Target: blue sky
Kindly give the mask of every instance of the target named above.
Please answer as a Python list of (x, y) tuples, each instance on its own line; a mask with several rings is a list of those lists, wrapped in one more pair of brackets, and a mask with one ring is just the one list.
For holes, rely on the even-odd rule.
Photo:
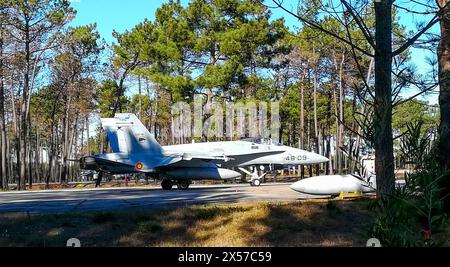
[[(113, 30), (120, 32), (131, 29), (137, 24), (141, 22), (145, 19), (154, 20), (155, 16), (155, 12), (166, 0), (76, 0), (72, 0), (72, 5), (77, 11), (77, 15), (71, 25), (84, 25), (93, 23), (97, 23), (97, 28), (101, 36), (106, 42), (110, 43), (114, 41), (112, 34)], [(420, 50), (413, 49), (412, 54), (413, 58), (413, 62), (421, 72), (428, 71), (427, 65), (425, 59), (427, 55)], [(287, 25), (292, 29), (300, 23), (296, 19), (280, 10), (272, 10), (274, 18), (284, 17)], [(408, 30), (415, 30), (414, 23), (423, 19), (420, 17), (415, 17), (410, 14), (404, 13), (400, 15), (401, 19), (401, 23), (405, 24)], [(297, 1), (285, 1), (285, 6), (293, 10)], [(425, 98), (433, 104), (437, 104), (437, 95), (432, 95)], [(409, 92), (405, 91), (405, 96), (415, 93), (413, 91)], [(189, 0), (182, 0), (182, 4), (186, 4)]]
[[(97, 23), (98, 30), (102, 37), (109, 43), (114, 41), (112, 34), (113, 30), (120, 32), (131, 29), (137, 24), (141, 22), (145, 19), (154, 20), (156, 10), (167, 0), (83, 0), (72, 0), (72, 5), (77, 11), (77, 15), (71, 25), (84, 25), (93, 23)], [(290, 28), (299, 23), (295, 19), (290, 16), (286, 16), (286, 23)], [(274, 17), (281, 17), (283, 13), (278, 10), (273, 10)], [(180, 1), (185, 5), (190, 1), (187, 0)]]
[(97, 23), (98, 30), (102, 37), (109, 43), (113, 41), (112, 33), (114, 29), (119, 32), (122, 32), (128, 29), (132, 29), (135, 25), (141, 22), (146, 18), (153, 21), (156, 9), (162, 5), (166, 1), (162, 0), (79, 0), (72, 0), (72, 5), (77, 11), (77, 15), (75, 19), (72, 23), (74, 25), (84, 25), (93, 23)]

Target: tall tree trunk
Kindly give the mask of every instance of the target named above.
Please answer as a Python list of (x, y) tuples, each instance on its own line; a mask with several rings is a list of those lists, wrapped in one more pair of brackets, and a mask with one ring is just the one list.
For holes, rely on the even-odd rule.
[[(13, 150), (16, 158), (17, 159), (20, 159), (19, 148), (20, 132), (17, 111), (16, 106), (16, 102), (14, 88), (14, 72), (11, 72), (10, 83), (11, 83), (10, 90), (11, 107), (13, 120), (14, 138), (14, 143), (13, 141), (14, 146)], [(13, 161), (9, 161), (11, 162), (11, 182), (16, 182), (19, 186), (20, 179), (18, 180), (16, 179), (16, 175), (19, 163), (16, 159), (16, 164), (14, 165)], [(18, 185), (17, 189), (20, 189)]]
[[(13, 171), (13, 164), (12, 160), (8, 160), (7, 163), (7, 172), (8, 182), (12, 183), (13, 181), (14, 174)], [(12, 153), (11, 150), (12, 150), (11, 145), (10, 139), (9, 141), (7, 138), (6, 149), (6, 153), (8, 156), (13, 154)]]
[(330, 90), (328, 93), (327, 110), (327, 126), (328, 130), (327, 139), (327, 147), (326, 152), (327, 150), (326, 156), (329, 160), (326, 173), (328, 175), (333, 175), (334, 173), (333, 166), (331, 158), (331, 135), (332, 137), (331, 131), (332, 127), (331, 118), (332, 111), (331, 110), (332, 102), (331, 104), (332, 99), (332, 95)]
[[(83, 117), (79, 120), (81, 120), (81, 133), (80, 146), (78, 151), (83, 151), (85, 147), (84, 148), (85, 139), (84, 135), (86, 130), (86, 124), (85, 117)], [(84, 156), (86, 154), (81, 153), (81, 155), (75, 155), (78, 157)], [(74, 144), (77, 146), (77, 143)]]
[(54, 144), (55, 140), (54, 133), (54, 127), (52, 124), (51, 130), (52, 132), (50, 136), (50, 144), (49, 144), (47, 152), (48, 152), (48, 165), (49, 163), (48, 172), (46, 178), (46, 188), (48, 188), (54, 173), (54, 168), (55, 168), (53, 160), (54, 158)]
[(314, 88), (313, 95), (313, 100), (314, 118), (314, 132), (316, 147), (316, 152), (318, 152), (318, 134), (319, 136), (318, 129), (318, 124), (317, 105), (317, 92), (318, 86), (317, 75), (317, 71), (315, 68), (314, 72), (313, 81), (313, 90)]
[(304, 80), (303, 77), (300, 86), (300, 128), (299, 147), (301, 149), (305, 149), (304, 147), (305, 129), (304, 107), (304, 84), (303, 82)]
[(342, 147), (344, 146), (344, 111), (345, 99), (343, 79), (344, 79), (344, 68), (345, 58), (345, 54), (343, 51), (342, 56), (342, 58), (339, 67), (339, 120), (338, 129), (339, 133), (337, 149), (337, 153), (339, 154), (338, 169), (341, 175), (343, 171), (342, 167), (343, 159)]
[(67, 154), (68, 159), (66, 159), (69, 171), (70, 176), (69, 174), (70, 181), (74, 182), (73, 181), (74, 168), (73, 163), (70, 159), (74, 158), (77, 147), (78, 141), (78, 129), (79, 118), (78, 114), (75, 118), (75, 122), (74, 122), (72, 127), (72, 131), (69, 130), (70, 136), (69, 134), (70, 137), (68, 145), (68, 156)]
[[(27, 152), (27, 174), (28, 178), (29, 188), (31, 191), (33, 184), (32, 165), (32, 157), (31, 157), (33, 145), (31, 144), (33, 144), (31, 136), (31, 131), (32, 130), (29, 130), (27, 136), (28, 141), (26, 145), (27, 145), (26, 154)], [(31, 123), (28, 117), (27, 122), (29, 129), (32, 129), (31, 128)]]
[[(314, 96), (313, 96), (314, 116), (314, 133), (315, 151), (318, 155), (319, 153), (319, 133), (318, 124), (317, 103), (317, 97), (318, 83), (317, 66), (318, 62), (313, 63), (315, 64), (313, 80)], [(319, 164), (315, 166), (316, 171), (316, 175), (319, 176), (320, 174), (320, 170)], [(313, 53), (315, 57), (315, 49), (313, 45)]]
[(438, 49), (439, 67), (439, 80), (440, 92), (439, 99), (441, 115), (440, 130), (440, 158), (443, 164), (450, 167), (450, 159), (449, 155), (450, 151), (450, 4), (446, 5), (450, 0), (437, 0), (438, 4), (442, 9), (445, 5), (445, 9), (441, 19), (441, 41)]
[[(439, 131), (439, 160), (444, 167), (448, 169), (450, 168), (450, 93), (450, 4), (450, 0), (437, 0), (437, 3), (440, 8), (444, 8), (444, 11), (442, 15), (440, 24), (441, 30), (441, 41), (438, 49), (439, 69), (439, 78), (440, 94), (439, 99), (441, 115), (441, 119)], [(446, 196), (445, 203), (445, 209), (450, 212), (450, 197), (448, 197), (450, 193), (450, 176), (447, 176), (445, 180), (443, 181), (445, 190), (441, 193)]]
[(4, 87), (3, 66), (4, 68), (3, 59), (3, 45), (4, 41), (3, 36), (3, 25), (0, 25), (0, 147), (1, 145), (0, 158), (1, 162), (0, 163), (0, 188), (4, 190), (8, 190), (8, 185), (7, 156), (8, 158), (7, 149), (6, 128), (4, 104), (5, 104), (4, 93)]
[(48, 189), (51, 180), (53, 176), (55, 167), (54, 162), (55, 148), (54, 150), (55, 144), (55, 134), (57, 131), (55, 128), (55, 123), (56, 103), (57, 99), (53, 104), (53, 109), (51, 117), (51, 124), (50, 128), (51, 132), (50, 137), (50, 143), (48, 146), (48, 151), (47, 149), (48, 157), (48, 162), (49, 166), (47, 175), (46, 180), (46, 186)]
[[(305, 137), (305, 126), (304, 107), (304, 82), (306, 75), (303, 71), (303, 76), (301, 80), (300, 89), (300, 131), (299, 144), (299, 148), (303, 150), (305, 149), (304, 143)], [(300, 176), (302, 180), (304, 177), (304, 165), (300, 165)]]
[(336, 127), (335, 150), (335, 154), (334, 169), (338, 171), (337, 172), (338, 174), (342, 174), (341, 171), (343, 170), (339, 169), (339, 165), (338, 163), (340, 160), (340, 154), (339, 143), (340, 137), (339, 124), (340, 126), (339, 119), (338, 107), (339, 103), (337, 97), (337, 92), (336, 94), (337, 87), (336, 89), (334, 85), (333, 88), (333, 92), (334, 108), (334, 112), (336, 123)]
[(57, 108), (61, 100), (60, 99), (61, 95), (63, 94), (63, 90), (62, 90), (65, 85), (61, 85), (57, 95), (55, 99), (53, 99), (53, 103), (51, 117), (51, 123), (50, 128), (51, 132), (50, 137), (50, 143), (47, 150), (48, 154), (48, 160), (49, 166), (47, 175), (46, 180), (46, 187), (49, 187), (49, 185), (52, 180), (56, 181), (55, 173), (56, 166), (55, 162), (56, 154), (56, 148), (58, 132), (58, 125), (56, 121), (56, 114)]
[(41, 172), (42, 168), (41, 163), (41, 147), (39, 131), (36, 128), (36, 138), (35, 143), (36, 141), (35, 152), (35, 174), (36, 182), (40, 183), (41, 181)]
[(157, 128), (158, 124), (158, 120), (157, 120), (159, 112), (158, 111), (159, 91), (160, 93), (159, 87), (155, 93), (155, 99), (154, 101), (155, 105), (155, 109), (153, 113), (154, 115), (154, 136), (158, 141), (158, 132)]
[(62, 137), (62, 151), (61, 164), (62, 168), (61, 177), (61, 183), (63, 184), (67, 184), (68, 180), (68, 166), (67, 162), (70, 146), (69, 148), (70, 135), (69, 128), (70, 120), (69, 115), (69, 111), (71, 104), (71, 97), (69, 94), (66, 106), (65, 114), (63, 117), (63, 121), (62, 128), (63, 126)]
[(28, 167), (27, 162), (27, 153), (28, 121), (27, 106), (28, 96), (30, 89), (30, 66), (31, 62), (30, 29), (30, 22), (26, 18), (25, 29), (25, 65), (24, 82), (22, 94), (20, 116), (19, 151), (19, 164), (20, 168), (19, 175), (19, 183), (18, 190), (26, 190), (27, 170)]
[[(356, 155), (355, 148), (355, 141), (353, 141), (357, 138), (356, 134), (358, 123), (354, 120), (353, 119), (352, 126), (352, 130), (353, 131), (349, 132), (349, 136), (348, 149), (347, 148), (348, 154), (347, 158), (348, 164), (349, 165), (348, 172), (349, 174), (353, 174), (355, 173), (354, 164), (356, 160), (355, 159), (354, 155)], [(357, 96), (356, 92), (353, 93), (352, 106), (352, 113), (355, 115), (358, 109), (357, 104)]]
[(377, 177), (377, 191), (380, 196), (390, 195), (395, 189), (394, 163), (393, 148), (392, 115), (392, 0), (382, 0), (378, 2), (374, 2), (375, 7), (376, 25), (376, 32), (375, 36), (376, 40), (375, 63), (375, 101), (374, 106), (375, 122), (374, 126), (375, 164), (375, 169)]
[[(355, 151), (356, 149), (355, 158), (353, 164), (353, 168), (352, 174), (355, 170), (358, 162), (359, 162), (359, 154), (361, 139), (362, 132), (362, 128), (359, 123), (358, 125), (357, 132), (358, 134), (356, 138)], [(367, 85), (370, 85), (370, 81), (372, 76), (373, 69), (374, 59), (371, 59), (368, 70), (367, 75)], [(366, 111), (366, 105), (362, 100), (361, 103), (361, 109), (360, 113), (365, 115)], [(365, 90), (361, 97), (364, 100), (367, 94)], [(370, 90), (370, 88), (366, 88), (366, 90)]]
[(86, 131), (87, 147), (87, 152), (85, 156), (90, 156), (91, 154), (90, 149), (90, 145), (89, 141), (90, 137), (90, 132), (89, 119), (89, 115), (86, 115), (85, 121), (86, 125)]
[(142, 120), (142, 95), (141, 80), (141, 76), (138, 76), (138, 86), (139, 102), (139, 119)]

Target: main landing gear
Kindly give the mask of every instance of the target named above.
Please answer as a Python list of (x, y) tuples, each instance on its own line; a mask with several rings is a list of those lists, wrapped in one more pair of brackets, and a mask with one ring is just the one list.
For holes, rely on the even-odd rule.
[(191, 183), (191, 181), (187, 180), (178, 180), (174, 181), (165, 179), (167, 180), (163, 180), (161, 184), (163, 190), (169, 191), (172, 190), (173, 186), (176, 185), (179, 191), (180, 190), (188, 190)]
[(178, 182), (177, 186), (179, 190), (188, 190), (190, 185), (190, 181), (186, 180), (182, 180), (178, 181)]
[(163, 190), (164, 190), (168, 191), (172, 189), (173, 185), (172, 181), (168, 180), (163, 180), (161, 184)]

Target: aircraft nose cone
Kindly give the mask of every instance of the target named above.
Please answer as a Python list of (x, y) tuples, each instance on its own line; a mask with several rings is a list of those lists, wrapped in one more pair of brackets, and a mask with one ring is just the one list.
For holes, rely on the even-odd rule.
[(298, 163), (299, 165), (304, 164), (318, 164), (325, 163), (329, 162), (329, 159), (321, 155), (317, 154), (313, 152), (303, 150), (295, 148), (291, 148), (287, 147), (287, 153), (291, 156), (296, 156), (294, 162), (289, 162), (292, 163)]
[(297, 182), (291, 185), (290, 188), (294, 191), (303, 193), (304, 191), (305, 193), (305, 189), (306, 189), (304, 181), (300, 181), (298, 182)]
[(310, 159), (312, 163), (316, 164), (325, 163), (329, 162), (329, 159), (321, 155), (314, 153), (311, 152), (310, 155)]
[(318, 160), (322, 162), (323, 163), (325, 163), (331, 161), (327, 158), (323, 156), (319, 155), (318, 158)]

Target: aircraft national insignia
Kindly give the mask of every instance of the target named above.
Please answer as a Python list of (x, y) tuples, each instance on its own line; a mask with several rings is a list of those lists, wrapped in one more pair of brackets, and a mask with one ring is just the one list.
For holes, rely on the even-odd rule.
[(138, 170), (142, 170), (143, 168), (143, 164), (141, 163), (137, 163), (136, 166), (137, 171)]

